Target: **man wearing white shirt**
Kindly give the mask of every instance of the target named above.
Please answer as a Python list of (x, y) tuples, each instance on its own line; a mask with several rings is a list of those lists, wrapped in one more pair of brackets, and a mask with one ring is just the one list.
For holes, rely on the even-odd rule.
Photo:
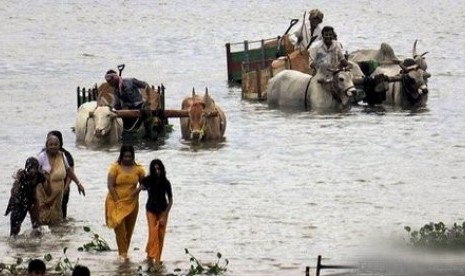
[(334, 29), (330, 26), (325, 26), (322, 30), (322, 34), (323, 40), (318, 41), (310, 47), (309, 52), (309, 63), (311, 71), (313, 71), (312, 75), (314, 75), (319, 68), (323, 65), (334, 68), (340, 68), (345, 67), (349, 64), (343, 53), (342, 48), (340, 44), (335, 38), (335, 34)]
[(312, 9), (309, 13), (308, 21), (303, 22), (300, 26), (294, 33), (290, 34), (289, 38), (291, 42), (294, 46), (296, 50), (304, 50), (308, 49), (308, 47), (311, 41), (318, 41), (322, 39), (321, 33), (321, 29), (319, 25), (322, 23), (324, 15), (321, 11), (317, 9)]

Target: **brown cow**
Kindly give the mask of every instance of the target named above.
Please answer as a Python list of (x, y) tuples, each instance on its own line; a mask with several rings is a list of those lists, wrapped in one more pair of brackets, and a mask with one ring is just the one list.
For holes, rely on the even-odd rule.
[(197, 143), (201, 141), (218, 140), (222, 140), (226, 129), (226, 117), (223, 111), (208, 94), (208, 90), (206, 90), (205, 95), (201, 97), (195, 94), (195, 91), (192, 92), (192, 97), (188, 97), (183, 100), (181, 109), (188, 111), (189, 115), (188, 117), (181, 117), (180, 119), (182, 138), (186, 140), (190, 140)]
[[(98, 106), (103, 106), (107, 105), (114, 106), (115, 96), (114, 97), (115, 90), (108, 83), (104, 82), (98, 88), (98, 93), (97, 102)], [(147, 89), (140, 89), (144, 100), (150, 102), (150, 110), (156, 110), (159, 106), (160, 98), (160, 94), (153, 89), (151, 87), (148, 92)]]

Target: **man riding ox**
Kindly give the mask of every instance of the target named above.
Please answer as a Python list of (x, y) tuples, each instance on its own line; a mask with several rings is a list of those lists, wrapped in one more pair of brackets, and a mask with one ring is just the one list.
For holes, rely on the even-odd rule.
[(195, 91), (192, 92), (192, 97), (188, 97), (183, 100), (181, 108), (188, 112), (188, 117), (181, 117), (180, 119), (182, 138), (186, 140), (190, 140), (195, 143), (214, 140), (219, 141), (223, 139), (226, 127), (226, 118), (225, 114), (219, 105), (217, 105), (213, 99), (209, 95), (206, 89), (205, 95), (201, 97), (195, 94)]
[(112, 112), (110, 106), (98, 106), (96, 100), (82, 104), (79, 108), (76, 120), (75, 130), (76, 136), (76, 142), (89, 146), (113, 145), (119, 142), (122, 136), (123, 124), (121, 118), (117, 117), (116, 113)]
[(286, 70), (282, 71), (269, 80), (267, 90), (267, 101), (269, 106), (273, 107), (309, 109), (320, 111), (341, 111), (348, 110), (352, 104), (349, 98), (355, 94), (356, 92), (352, 79), (352, 73), (339, 69), (332, 69), (324, 65), (318, 68), (317, 74), (313, 76), (293, 70)]

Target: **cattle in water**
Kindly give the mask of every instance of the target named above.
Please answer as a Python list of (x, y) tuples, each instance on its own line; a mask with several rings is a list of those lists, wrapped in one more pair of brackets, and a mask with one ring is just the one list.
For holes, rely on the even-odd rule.
[[(349, 54), (349, 60), (357, 63), (361, 67), (363, 72), (367, 75), (371, 75), (378, 65), (388, 65), (397, 64), (401, 63), (402, 59), (398, 57), (395, 53), (393, 49), (390, 45), (386, 43), (382, 43), (379, 49), (363, 49), (357, 50)], [(415, 40), (412, 50), (412, 57), (415, 61), (418, 66), (424, 71), (426, 71), (427, 67), (425, 56), (428, 52), (425, 52), (421, 54), (417, 54), (417, 44), (418, 40)]]
[(332, 69), (322, 65), (315, 76), (292, 70), (286, 70), (282, 71), (269, 80), (267, 90), (267, 102), (270, 107), (309, 109), (320, 111), (342, 111), (350, 109), (351, 103), (350, 97), (357, 93), (352, 79), (353, 77), (351, 73), (347, 71)]
[(376, 68), (372, 75), (384, 75), (391, 79), (387, 83), (385, 96), (382, 102), (382, 104), (405, 108), (417, 108), (426, 106), (428, 95), (427, 79), (431, 76), (428, 72), (424, 71), (418, 64), (416, 60), (408, 58), (404, 60), (400, 65), (383, 65)]
[[(114, 106), (115, 102), (115, 89), (105, 82), (105, 83), (100, 84), (97, 88), (98, 91), (97, 104), (102, 106), (107, 105)], [(145, 102), (150, 102), (150, 110), (155, 110), (159, 107), (160, 99), (160, 94), (151, 87), (147, 89), (139, 89)]]
[(192, 92), (192, 97), (188, 97), (183, 100), (181, 108), (187, 111), (189, 117), (181, 117), (180, 120), (182, 138), (197, 143), (203, 141), (220, 141), (223, 139), (226, 127), (226, 118), (225, 114), (219, 105), (218, 106), (208, 93), (207, 89), (203, 97), (195, 94), (195, 91)]
[(117, 117), (116, 113), (112, 112), (110, 106), (98, 106), (96, 101), (92, 101), (83, 104), (79, 107), (77, 115), (75, 128), (76, 138), (76, 142), (82, 144), (89, 146), (95, 146), (112, 145), (117, 143), (121, 140), (123, 127), (122, 120)]

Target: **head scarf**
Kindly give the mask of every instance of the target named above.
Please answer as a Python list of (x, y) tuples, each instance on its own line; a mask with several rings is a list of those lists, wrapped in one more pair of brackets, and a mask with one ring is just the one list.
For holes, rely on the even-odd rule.
[(113, 80), (117, 80), (118, 82), (118, 87), (121, 92), (122, 89), (123, 81), (121, 77), (113, 70), (108, 70), (106, 74), (105, 75), (105, 79), (107, 82)]
[(322, 21), (324, 16), (322, 12), (321, 11), (317, 9), (314, 9), (310, 11), (309, 18), (317, 18), (321, 21)]
[(34, 157), (30, 157), (26, 160), (25, 165), (25, 172), (28, 173), (29, 173), (30, 170), (34, 168), (38, 169), (39, 168), (39, 164), (38, 160)]

